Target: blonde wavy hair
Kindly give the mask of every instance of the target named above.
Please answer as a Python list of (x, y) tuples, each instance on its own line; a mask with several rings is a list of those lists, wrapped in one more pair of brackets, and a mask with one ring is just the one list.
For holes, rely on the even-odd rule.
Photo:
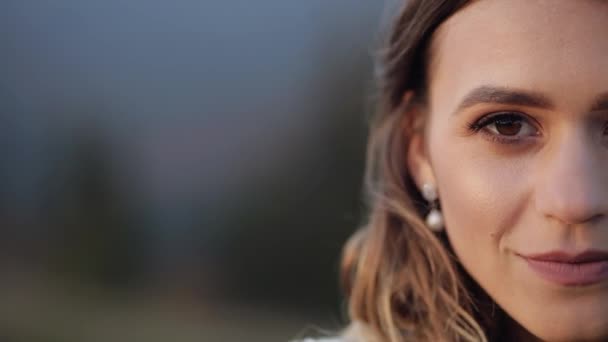
[[(365, 186), (369, 207), (365, 224), (351, 237), (344, 248), (341, 269), (341, 280), (348, 303), (348, 313), (352, 323), (345, 336), (358, 336), (354, 340), (373, 341), (481, 341), (494, 340), (498, 335), (502, 316), (495, 311), (494, 303), (467, 275), (459, 264), (444, 233), (434, 233), (426, 227), (423, 218), (428, 208), (407, 170), (407, 151), (412, 135), (420, 126), (421, 118), (414, 117), (410, 108), (418, 104), (424, 104), (428, 65), (432, 48), (432, 35), (443, 22), (472, 0), (410, 0), (405, 3), (390, 27), (388, 38), (380, 54), (378, 80), (378, 108), (370, 124), (367, 158)], [(411, 93), (411, 98), (404, 94)]]

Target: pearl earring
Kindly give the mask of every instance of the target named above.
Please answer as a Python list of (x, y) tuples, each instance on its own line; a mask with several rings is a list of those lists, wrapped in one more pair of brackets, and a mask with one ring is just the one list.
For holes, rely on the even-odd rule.
[(429, 183), (424, 183), (422, 191), (423, 197), (428, 201), (431, 208), (431, 210), (426, 218), (426, 224), (429, 228), (431, 230), (435, 232), (442, 232), (444, 224), (443, 216), (441, 212), (438, 208), (437, 200), (438, 196), (437, 191), (435, 186)]

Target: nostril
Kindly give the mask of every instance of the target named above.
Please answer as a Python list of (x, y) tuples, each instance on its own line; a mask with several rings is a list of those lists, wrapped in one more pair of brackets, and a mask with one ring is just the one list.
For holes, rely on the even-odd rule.
[(593, 224), (606, 218), (607, 213), (608, 203), (603, 202), (601, 197), (597, 196), (590, 192), (584, 194), (564, 193), (553, 192), (544, 196), (537, 197), (536, 201), (538, 210), (545, 216), (567, 225)]
[(583, 206), (579, 207), (571, 206), (564, 209), (555, 211), (551, 214), (549, 216), (565, 224), (569, 225), (592, 224), (601, 220), (605, 215), (596, 212), (592, 207), (585, 207)]
[(597, 148), (597, 142), (592, 141), (588, 131), (584, 125), (570, 125), (557, 136), (554, 136), (550, 148), (544, 149), (542, 162), (537, 164), (538, 168), (534, 184), (535, 204), (540, 213), (567, 225), (573, 225), (594, 223), (608, 216), (608, 193), (604, 151)]

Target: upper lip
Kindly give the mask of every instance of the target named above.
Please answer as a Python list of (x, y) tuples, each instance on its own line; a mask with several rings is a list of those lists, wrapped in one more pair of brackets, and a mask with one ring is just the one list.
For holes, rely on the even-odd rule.
[(565, 251), (561, 251), (552, 251), (545, 253), (522, 255), (524, 258), (529, 259), (540, 261), (544, 261), (566, 263), (578, 263), (595, 262), (604, 260), (608, 260), (608, 252), (599, 250), (589, 250), (579, 253), (574, 253)]

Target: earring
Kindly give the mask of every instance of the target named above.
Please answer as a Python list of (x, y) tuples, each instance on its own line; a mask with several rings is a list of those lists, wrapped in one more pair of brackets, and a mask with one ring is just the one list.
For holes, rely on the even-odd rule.
[(428, 201), (431, 208), (431, 210), (426, 217), (426, 224), (429, 228), (431, 230), (435, 232), (440, 232), (443, 230), (444, 222), (442, 212), (438, 209), (438, 205), (437, 201), (438, 197), (437, 191), (435, 186), (429, 183), (424, 183), (422, 191), (423, 197)]

